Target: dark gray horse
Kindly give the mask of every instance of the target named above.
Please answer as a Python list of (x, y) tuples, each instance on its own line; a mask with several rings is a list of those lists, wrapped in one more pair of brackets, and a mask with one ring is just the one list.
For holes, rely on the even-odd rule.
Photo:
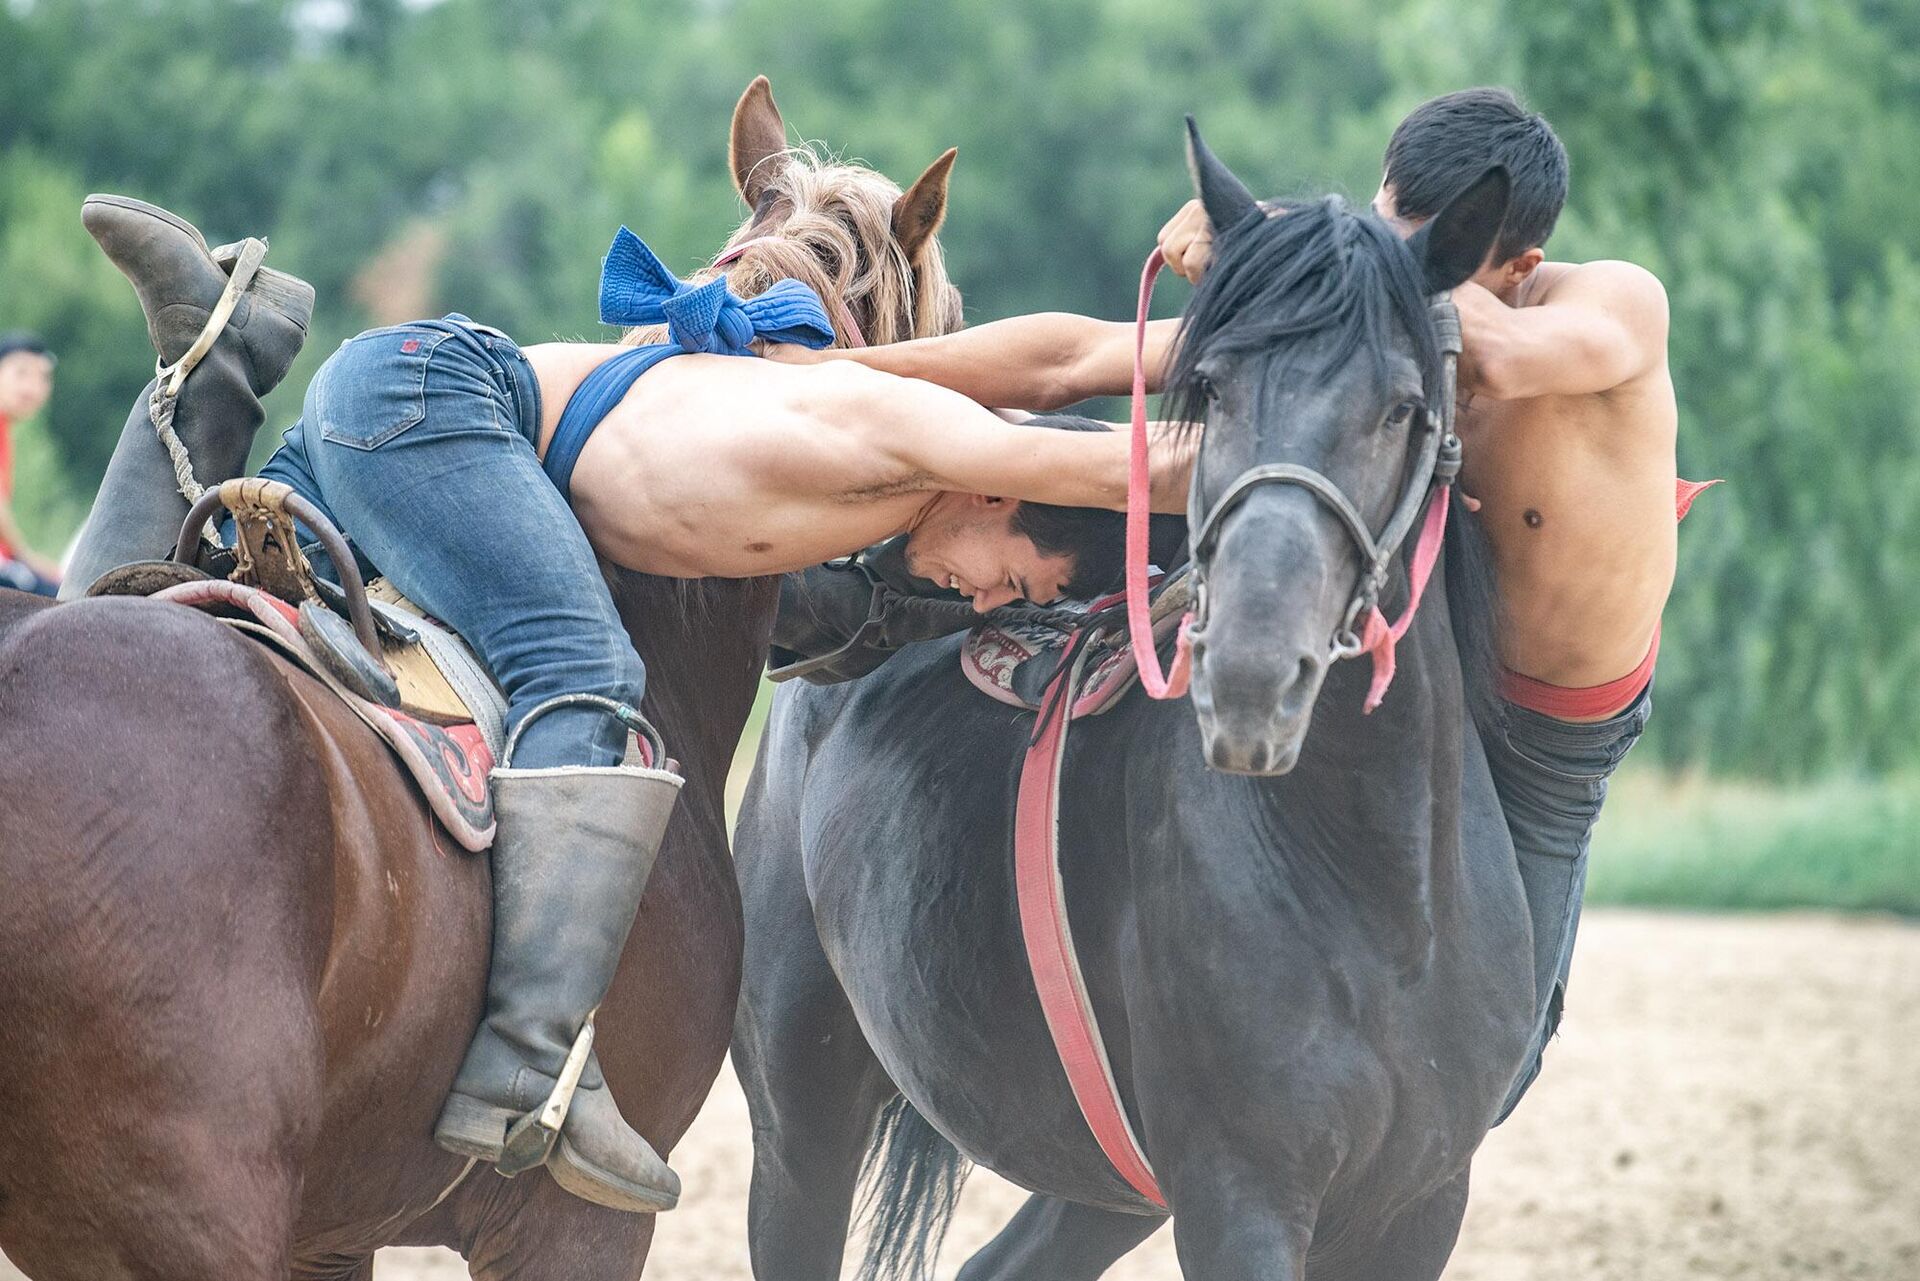
[[(1401, 645), (1398, 678), (1381, 708), (1363, 717), (1366, 664), (1328, 661), (1363, 569), (1356, 539), (1324, 496), (1295, 481), (1246, 489), (1206, 539), (1208, 603), (1196, 645), (1192, 705), (1132, 695), (1075, 727), (1061, 775), (1060, 856), (1077, 945), (1122, 1098), (1171, 1208), (1181, 1266), (1189, 1277), (1418, 1281), (1439, 1276), (1458, 1234), (1471, 1160), (1521, 1065), (1533, 1008), (1528, 925), (1514, 858), (1471, 716), (1490, 671), (1491, 584), (1476, 533), (1456, 506), (1441, 574)], [(877, 1174), (870, 1272), (924, 1272), (971, 1159), (1038, 1193), (962, 1277), (1093, 1278), (1165, 1220), (1111, 1168), (1080, 1117), (1044, 1022), (1017, 928), (1011, 851), (1016, 773), (1033, 722), (971, 689), (950, 642), (916, 646), (852, 686), (781, 689), (735, 840), (748, 920), (744, 993), (733, 1048), (755, 1124), (750, 1249), (760, 1278), (836, 1279), (864, 1157)], [(1205, 513), (1256, 466), (1283, 462), (1312, 468), (1350, 498), (1370, 531), (1381, 531), (1404, 496), (1425, 489), (1418, 442), (1446, 382), (1426, 299), (1468, 277), (1493, 243), (1506, 204), (1506, 174), (1493, 170), (1410, 241), (1332, 197), (1271, 219), (1193, 134), (1191, 160), (1219, 238), (1215, 264), (1190, 306), (1170, 387), (1208, 422), (1191, 507)]]

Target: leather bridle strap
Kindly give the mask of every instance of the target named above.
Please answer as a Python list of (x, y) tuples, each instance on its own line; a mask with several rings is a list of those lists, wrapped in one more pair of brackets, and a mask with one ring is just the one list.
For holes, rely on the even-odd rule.
[[(1150, 491), (1144, 350), (1146, 326), (1154, 279), (1165, 262), (1157, 248), (1143, 267), (1136, 314), (1125, 575), (1128, 629), (1144, 689), (1155, 700), (1182, 697), (1190, 685), (1195, 617), (1204, 618), (1206, 562), (1225, 516), (1262, 484), (1292, 484), (1308, 489), (1337, 515), (1363, 554), (1364, 573), (1329, 647), (1332, 661), (1370, 652), (1375, 668), (1363, 709), (1369, 713), (1379, 705), (1395, 672), (1395, 645), (1410, 626), (1443, 545), (1450, 490), (1461, 463), (1460, 444), (1453, 431), (1457, 361), (1461, 346), (1458, 315), (1449, 297), (1438, 295), (1429, 306), (1442, 356), (1441, 386), (1428, 389), (1421, 447), (1406, 490), (1378, 539), (1352, 502), (1336, 484), (1317, 470), (1297, 464), (1264, 464), (1239, 475), (1204, 518), (1191, 544), (1196, 608), (1183, 617), (1172, 665), (1163, 670), (1152, 634), (1147, 585), (1148, 525)], [(1376, 604), (1393, 560), (1424, 509), (1426, 515), (1409, 568), (1409, 601), (1401, 619), (1389, 625)]]
[(1267, 484), (1292, 484), (1308, 489), (1338, 516), (1362, 551), (1366, 563), (1371, 567), (1392, 553), (1392, 526), (1381, 543), (1376, 543), (1364, 519), (1342, 490), (1320, 472), (1300, 464), (1280, 463), (1256, 466), (1240, 474), (1209, 513), (1193, 544), (1196, 556), (1204, 549), (1210, 551), (1218, 536), (1221, 522), (1251, 491)]

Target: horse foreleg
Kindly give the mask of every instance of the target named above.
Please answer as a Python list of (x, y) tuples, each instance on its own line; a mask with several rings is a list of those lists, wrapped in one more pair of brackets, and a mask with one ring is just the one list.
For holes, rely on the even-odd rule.
[[(1174, 1210), (1174, 1238), (1182, 1275), (1190, 1281), (1303, 1281), (1332, 1168), (1332, 1151), (1317, 1149), (1311, 1141), (1296, 1146), (1247, 1144), (1245, 1138), (1201, 1123), (1182, 1136), (1179, 1146), (1157, 1159), (1161, 1181)], [(1398, 1274), (1384, 1274), (1369, 1281), (1404, 1281)]]
[(1168, 1221), (1163, 1217), (1134, 1215), (1101, 1209), (1035, 1194), (996, 1237), (966, 1262), (957, 1281), (1012, 1281), (1016, 1278), (1046, 1279), (1050, 1281), (1092, 1281)]
[(1314, 1260), (1309, 1271), (1309, 1281), (1369, 1281), (1387, 1276), (1399, 1281), (1436, 1281), (1444, 1272), (1458, 1238), (1468, 1197), (1468, 1172), (1464, 1171), (1432, 1194), (1403, 1210), (1379, 1237), (1361, 1247), (1345, 1248), (1327, 1261)]

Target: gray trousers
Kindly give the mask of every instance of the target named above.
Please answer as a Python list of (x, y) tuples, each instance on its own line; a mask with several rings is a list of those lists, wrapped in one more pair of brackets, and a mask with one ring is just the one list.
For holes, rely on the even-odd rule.
[(1566, 722), (1508, 703), (1506, 726), (1483, 737), (1492, 774), (1513, 841), (1533, 926), (1536, 1014), (1534, 1041), (1500, 1114), (1503, 1121), (1539, 1074), (1544, 1049), (1561, 1019), (1585, 884), (1591, 834), (1605, 798), (1610, 777), (1644, 729), (1652, 708), (1650, 686), (1626, 709), (1607, 720), (1589, 723)]

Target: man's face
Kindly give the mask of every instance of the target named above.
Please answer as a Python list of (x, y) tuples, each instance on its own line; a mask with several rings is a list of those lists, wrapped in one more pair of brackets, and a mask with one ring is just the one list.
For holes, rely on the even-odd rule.
[(1029, 538), (1011, 529), (1017, 502), (975, 495), (947, 494), (910, 534), (904, 552), (909, 571), (972, 598), (976, 611), (984, 612), (1021, 598), (1041, 605), (1059, 599), (1075, 567), (1071, 557), (1042, 555)]
[[(1543, 252), (1537, 248), (1531, 248), (1516, 257), (1503, 261), (1494, 261), (1491, 256), (1469, 280), (1510, 301), (1509, 295), (1543, 260)], [(1410, 236), (1424, 224), (1425, 219), (1408, 219), (1399, 217), (1391, 188), (1383, 181), (1371, 203), (1373, 210), (1404, 238)]]
[(17, 422), (32, 417), (45, 403), (51, 393), (53, 361), (44, 354), (27, 351), (14, 351), (0, 358), (0, 416)]

